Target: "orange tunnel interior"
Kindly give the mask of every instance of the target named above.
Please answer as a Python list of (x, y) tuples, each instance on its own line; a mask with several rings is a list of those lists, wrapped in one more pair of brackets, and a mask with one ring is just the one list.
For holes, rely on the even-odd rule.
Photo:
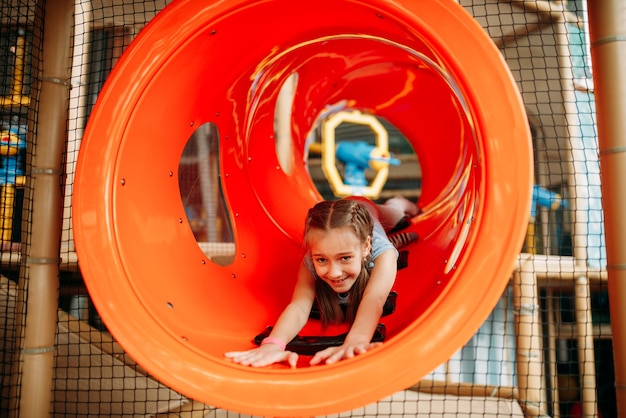
[[(321, 0), (313, 2), (235, 0), (227, 2), (174, 1), (144, 28), (116, 66), (100, 94), (86, 130), (78, 161), (73, 208), (76, 248), (87, 287), (102, 319), (129, 354), (152, 374), (184, 395), (222, 408), (259, 415), (290, 416), (333, 413), (359, 407), (410, 386), (448, 358), (470, 338), (492, 310), (505, 287), (527, 227), (531, 199), (532, 155), (526, 116), (515, 83), (496, 47), (481, 27), (455, 1), (381, 1)], [(291, 369), (278, 366), (254, 370), (227, 362), (222, 353), (250, 347), (252, 337), (274, 322), (290, 298), (302, 252), (300, 243), (305, 214), (321, 197), (307, 173), (307, 137), (327, 115), (339, 109), (356, 110), (388, 120), (402, 132), (416, 152), (422, 170), (421, 213), (410, 226), (421, 238), (408, 248), (408, 266), (399, 271), (395, 286), (398, 296), (396, 312), (382, 319), (387, 329), (386, 343), (375, 351), (334, 365)], [(178, 184), (178, 167), (183, 150), (194, 129), (210, 121), (219, 132), (219, 180), (234, 237), (235, 257), (228, 265), (216, 264), (200, 249), (187, 220)], [(287, 79), (297, 74), (290, 129), (292, 170), (285, 170), (279, 162), (274, 122), (279, 91)]]

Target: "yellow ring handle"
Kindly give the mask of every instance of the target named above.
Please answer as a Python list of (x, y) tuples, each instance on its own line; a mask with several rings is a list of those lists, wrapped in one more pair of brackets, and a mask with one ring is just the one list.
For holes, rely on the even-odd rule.
[(346, 122), (368, 126), (374, 132), (376, 148), (371, 152), (377, 156), (389, 156), (387, 130), (375, 116), (353, 110), (351, 111), (341, 111), (332, 115), (323, 122), (322, 131), (322, 171), (329, 182), (335, 196), (339, 197), (352, 196), (362, 196), (377, 199), (388, 178), (389, 170), (389, 164), (378, 160), (370, 165), (377, 173), (369, 186), (346, 185), (337, 168), (335, 155), (336, 151), (335, 130), (341, 123)]

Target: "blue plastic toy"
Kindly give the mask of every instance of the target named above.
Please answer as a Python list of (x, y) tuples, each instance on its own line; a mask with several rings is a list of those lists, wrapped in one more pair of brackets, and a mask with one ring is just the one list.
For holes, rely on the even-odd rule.
[(377, 147), (363, 141), (342, 141), (337, 145), (336, 152), (336, 158), (344, 164), (344, 172), (343, 176), (345, 185), (358, 186), (364, 187), (368, 185), (366, 174), (366, 169), (375, 169), (377, 163), (384, 163), (392, 165), (400, 165), (400, 160), (387, 156), (381, 156), (376, 153)]

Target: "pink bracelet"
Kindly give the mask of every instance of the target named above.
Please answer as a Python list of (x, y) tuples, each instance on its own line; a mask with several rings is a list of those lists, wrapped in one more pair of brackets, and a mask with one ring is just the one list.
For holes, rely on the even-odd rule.
[(275, 337), (267, 337), (262, 340), (261, 345), (269, 344), (273, 344), (278, 345), (284, 351), (286, 347), (286, 343), (280, 339)]

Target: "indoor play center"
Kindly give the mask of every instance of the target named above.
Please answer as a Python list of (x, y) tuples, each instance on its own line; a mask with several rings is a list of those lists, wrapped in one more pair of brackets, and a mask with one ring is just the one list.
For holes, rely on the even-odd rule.
[[(626, 9), (621, 0), (1, 0), (0, 6), (0, 417), (433, 417), (626, 417), (626, 275), (625, 236), (626, 191), (620, 184), (626, 176), (626, 75)], [(304, 223), (308, 210), (318, 202), (358, 196), (381, 204), (399, 195), (415, 203), (419, 213), (404, 219), (394, 242), (399, 254), (391, 308), (382, 314), (377, 334), (383, 343), (362, 354), (331, 364), (309, 365), (312, 353), (347, 333), (347, 324), (322, 325), (312, 314), (296, 339), (301, 352), (296, 368), (283, 363), (253, 368), (232, 362), (223, 353), (254, 348), (291, 299), (303, 255)]]

